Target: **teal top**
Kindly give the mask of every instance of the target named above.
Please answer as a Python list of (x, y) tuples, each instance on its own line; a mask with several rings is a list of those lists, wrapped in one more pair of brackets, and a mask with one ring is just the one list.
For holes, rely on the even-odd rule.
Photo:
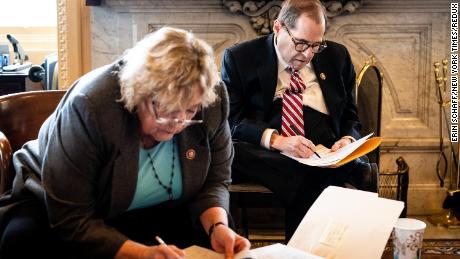
[[(134, 197), (128, 210), (143, 208), (158, 204), (168, 200), (178, 199), (182, 193), (182, 173), (179, 158), (179, 152), (177, 142), (174, 136), (171, 140), (161, 142), (151, 149), (140, 149), (139, 154), (139, 168), (136, 188)], [(172, 187), (171, 196), (165, 188)], [(171, 174), (173, 174), (172, 183), (170, 186)]]

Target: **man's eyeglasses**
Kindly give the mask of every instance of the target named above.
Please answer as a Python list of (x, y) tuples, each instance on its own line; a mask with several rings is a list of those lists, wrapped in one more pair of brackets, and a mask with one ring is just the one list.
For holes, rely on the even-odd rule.
[[(186, 127), (191, 125), (200, 124), (204, 121), (202, 120), (184, 119), (184, 120), (176, 118), (170, 117), (171, 116), (165, 117), (159, 116), (157, 110), (155, 103), (156, 102), (151, 102), (153, 114), (155, 117), (155, 119), (158, 124), (169, 125), (173, 125), (178, 124)], [(193, 118), (197, 112), (198, 112), (199, 108), (195, 108), (195, 109), (186, 111), (186, 117), (189, 118)]]
[(307, 41), (301, 40), (294, 38), (287, 27), (288, 26), (284, 26), (284, 27), (291, 38), (291, 39), (295, 46), (295, 50), (302, 53), (304, 52), (309, 48), (311, 48), (312, 52), (316, 54), (319, 53), (324, 50), (327, 46), (326, 42), (324, 40), (320, 42), (315, 42), (311, 43)]

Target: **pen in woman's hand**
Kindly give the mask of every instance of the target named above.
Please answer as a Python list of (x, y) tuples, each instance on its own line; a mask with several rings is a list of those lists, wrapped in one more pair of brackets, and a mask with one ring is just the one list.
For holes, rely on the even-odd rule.
[(161, 245), (166, 245), (166, 244), (159, 236), (155, 236), (156, 241)]
[[(168, 246), (159, 236), (155, 236), (156, 241), (161, 245), (159, 246), (165, 246), (166, 249), (170, 251), (169, 252), (174, 254), (174, 257), (172, 258), (185, 258), (185, 254), (184, 252), (173, 245), (172, 246)], [(170, 258), (169, 255), (168, 258)]]
[[(303, 135), (292, 125), (290, 125), (290, 127), (295, 134), (298, 135)], [(321, 158), (319, 154), (315, 151), (312, 150), (315, 155), (319, 158)]]

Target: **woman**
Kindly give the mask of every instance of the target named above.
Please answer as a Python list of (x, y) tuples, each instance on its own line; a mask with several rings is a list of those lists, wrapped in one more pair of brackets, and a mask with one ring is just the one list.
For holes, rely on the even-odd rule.
[[(228, 97), (223, 87), (218, 84), (218, 76), (211, 49), (205, 42), (182, 30), (170, 28), (162, 28), (143, 39), (117, 62), (92, 71), (77, 81), (71, 88), (54, 112), (41, 128), (38, 140), (30, 142), (15, 154), (14, 161), (17, 172), (14, 188), (21, 189), (20, 180), (41, 175), (47, 216), (52, 229), (50, 235), (56, 234), (66, 247), (86, 258), (184, 258), (184, 252), (175, 246), (154, 244), (154, 236), (159, 235), (168, 243), (186, 246), (200, 241), (200, 232), (208, 234), (212, 249), (230, 256), (235, 252), (249, 248), (249, 241), (233, 232), (228, 225), (228, 206), (229, 194), (227, 188), (230, 181), (230, 167), (233, 155), (228, 123)], [(27, 231), (17, 227), (8, 227), (3, 236), (1, 248), (12, 250), (14, 245), (7, 246), (8, 232), (15, 234)], [(39, 172), (33, 172), (31, 161), (38, 161)], [(39, 215), (39, 206), (33, 205), (34, 215)], [(21, 215), (31, 215), (30, 209)], [(38, 226), (40, 221), (29, 225)]]

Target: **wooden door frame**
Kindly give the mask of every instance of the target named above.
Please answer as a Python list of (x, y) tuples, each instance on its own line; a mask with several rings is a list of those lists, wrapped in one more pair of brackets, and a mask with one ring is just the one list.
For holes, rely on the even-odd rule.
[(59, 89), (66, 89), (70, 87), (73, 82), (85, 73), (91, 70), (91, 44), (90, 21), (90, 8), (84, 0), (57, 0), (57, 17), (58, 43)]

